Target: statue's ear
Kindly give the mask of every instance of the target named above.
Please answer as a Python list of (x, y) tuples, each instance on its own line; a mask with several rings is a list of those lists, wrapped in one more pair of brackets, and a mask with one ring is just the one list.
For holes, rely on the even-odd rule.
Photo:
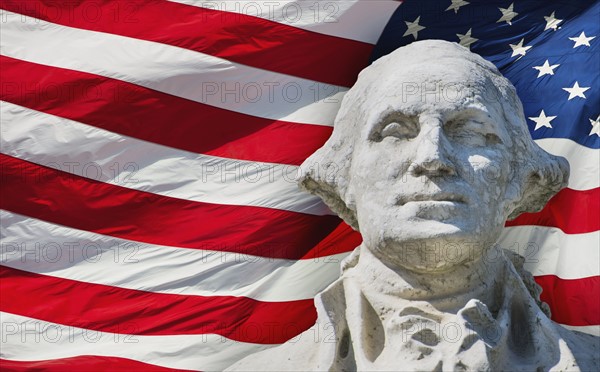
[[(354, 229), (358, 231), (358, 224), (355, 210), (353, 193), (349, 188), (349, 170), (351, 163), (351, 147), (332, 144), (328, 143), (308, 158), (300, 167), (300, 174), (297, 180), (301, 189), (302, 189), (321, 198), (328, 207)], [(339, 150), (341, 148), (350, 153), (346, 154)]]
[(309, 177), (303, 177), (299, 179), (299, 184), (300, 188), (313, 194), (319, 196), (328, 207), (354, 229), (358, 231), (358, 223), (356, 217), (355, 209), (349, 208), (341, 194), (347, 194), (346, 192), (340, 191), (337, 184), (333, 184), (325, 182), (320, 182), (319, 180)]
[(535, 156), (528, 160), (526, 164), (520, 164), (513, 173), (512, 179), (508, 186), (506, 196), (508, 212), (508, 219), (513, 219), (522, 213), (532, 213), (540, 211), (555, 194), (567, 185), (569, 176), (569, 165), (566, 159), (546, 153), (541, 148), (537, 148), (535, 152)]

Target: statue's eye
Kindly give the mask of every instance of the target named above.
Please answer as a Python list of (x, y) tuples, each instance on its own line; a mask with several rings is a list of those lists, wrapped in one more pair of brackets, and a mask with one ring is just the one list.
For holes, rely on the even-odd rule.
[(502, 141), (499, 136), (493, 133), (489, 133), (487, 134), (486, 135), (486, 144), (488, 145), (492, 145), (502, 143)]
[(446, 132), (448, 137), (454, 141), (466, 145), (478, 147), (490, 146), (501, 143), (503, 142), (498, 135), (485, 123), (474, 119), (470, 119), (468, 120), (459, 120), (451, 122), (446, 125)]
[(396, 136), (404, 132), (403, 127), (398, 123), (394, 122), (387, 125), (382, 129), (381, 134), (382, 137), (392, 136)]
[(381, 140), (382, 139), (388, 137), (395, 137), (401, 139), (410, 139), (416, 137), (418, 134), (418, 128), (412, 121), (408, 120), (404, 120), (400, 121), (393, 121), (383, 126), (382, 130), (379, 134)]
[(385, 138), (396, 139), (411, 139), (416, 137), (419, 132), (419, 127), (417, 117), (407, 115), (401, 112), (394, 111), (381, 116), (380, 118), (374, 126), (369, 134), (369, 140), (376, 142), (382, 142)]

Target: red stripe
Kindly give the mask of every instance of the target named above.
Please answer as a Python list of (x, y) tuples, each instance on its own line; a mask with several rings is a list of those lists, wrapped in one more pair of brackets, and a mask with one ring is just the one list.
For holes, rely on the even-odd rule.
[(156, 293), (88, 283), (31, 273), (11, 268), (0, 266), (0, 287), (2, 294), (1, 311), (69, 326), (119, 334), (144, 335), (218, 334), (234, 341), (264, 344), (275, 344), (282, 343), (308, 329), (317, 319), (312, 299), (282, 302), (264, 302), (244, 297), (220, 296), (209, 297)]
[[(60, 324), (110, 333), (144, 335), (205, 334), (217, 334), (236, 341), (266, 344), (282, 343), (309, 328), (317, 318), (312, 300), (281, 302), (264, 302), (242, 297), (217, 296), (213, 297), (187, 296), (146, 292), (51, 277), (0, 266), (0, 286), (3, 296), (1, 310), (7, 312)], [(566, 280), (553, 276), (542, 276), (534, 278), (543, 287), (542, 300), (550, 305), (554, 320), (560, 323), (575, 326), (600, 325), (600, 298), (588, 294), (600, 292), (600, 276), (574, 280)], [(136, 318), (131, 318), (131, 314), (136, 314)]]
[(543, 210), (537, 213), (525, 213), (517, 217), (515, 220), (507, 221), (506, 226), (532, 225), (552, 227), (560, 228), (564, 233), (571, 234), (587, 233), (600, 230), (600, 188), (581, 191), (566, 188), (562, 190), (550, 200)]
[(37, 64), (0, 55), (3, 72), (3, 81), (0, 87), (0, 98), (12, 103), (136, 138), (192, 152), (237, 159), (299, 165), (311, 154), (321, 146), (331, 134), (332, 128), (328, 126), (299, 124), (255, 117), (226, 110), (203, 104), (118, 80), (87, 73)]
[(59, 372), (70, 371), (87, 372), (110, 371), (121, 371), (125, 372), (136, 371), (152, 372), (183, 371), (190, 371), (188, 370), (174, 369), (163, 367), (123, 358), (116, 357), (96, 356), (87, 355), (81, 356), (50, 360), (30, 361), (16, 361), (4, 359), (0, 359), (0, 369), (4, 372)]
[[(314, 256), (320, 253), (333, 254), (352, 250), (357, 242), (356, 235), (342, 225), (341, 220), (335, 216), (318, 216), (261, 207), (219, 205), (178, 199), (108, 184), (39, 165), (5, 155), (0, 155), (2, 178), (0, 207), (13, 212), (74, 228), (130, 240), (153, 244), (187, 248), (219, 250), (267, 257), (295, 259)], [(331, 244), (333, 239), (338, 239), (335, 245)]]
[[(30, 0), (4, 0), (0, 5), (3, 9), (71, 27), (114, 34), (171, 45), (223, 58), (234, 62), (326, 83), (350, 87), (354, 83), (359, 72), (368, 64), (373, 45), (366, 43), (312, 32), (255, 17), (207, 9), (159, 0), (151, 0), (132, 2), (122, 2), (111, 0), (98, 0), (91, 2), (82, 0), (45, 2)], [(289, 17), (293, 18), (295, 14), (292, 7)]]
[(600, 325), (600, 298), (598, 295), (600, 292), (600, 276), (569, 280), (552, 275), (534, 277), (536, 281), (543, 289), (540, 299), (549, 304), (552, 312), (552, 319), (559, 323), (574, 326)]

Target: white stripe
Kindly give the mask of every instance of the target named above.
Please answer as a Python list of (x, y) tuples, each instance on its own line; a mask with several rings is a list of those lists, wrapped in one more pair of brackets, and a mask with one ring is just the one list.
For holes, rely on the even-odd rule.
[(582, 326), (572, 326), (563, 324), (559, 324), (562, 326), (570, 330), (586, 333), (599, 337), (600, 337), (600, 325)]
[[(267, 258), (205, 250), (178, 249), (133, 242), (60, 226), (2, 211), (2, 263), (17, 269), (69, 279), (141, 290), (157, 292), (196, 295), (222, 295), (243, 296), (265, 301), (288, 301), (313, 297), (339, 275), (339, 262), (348, 254), (342, 254), (311, 260), (288, 260)], [(598, 232), (586, 234), (570, 235), (564, 234), (558, 229), (524, 226), (507, 228), (498, 243), (503, 248), (519, 252), (526, 260), (525, 268), (535, 275), (556, 275), (564, 279), (576, 279), (599, 275), (597, 246), (593, 244), (599, 237)], [(161, 273), (160, 279), (143, 273), (160, 269)], [(574, 236), (574, 248), (560, 250)]]
[(260, 162), (242, 161), (198, 154), (155, 144), (111, 132), (9, 103), (0, 101), (1, 131), (1, 147), (3, 153), (25, 160), (96, 180), (137, 190), (145, 191), (176, 198), (208, 203), (265, 207), (319, 215), (331, 214), (328, 208), (316, 197), (299, 190), (295, 178), (298, 167), (294, 166)]
[(390, 0), (312, 0), (308, 1), (288, 0), (255, 0), (251, 1), (205, 0), (169, 0), (171, 1), (204, 8), (258, 17), (283, 24), (323, 34), (375, 44), (389, 20), (399, 5), (400, 1)]
[(570, 165), (570, 177), (568, 187), (577, 190), (586, 190), (600, 187), (600, 150), (596, 149), (592, 149), (581, 145), (569, 139), (555, 138), (544, 138), (535, 141), (540, 147), (551, 154), (561, 156), (566, 158)]
[[(271, 346), (231, 341), (224, 337), (213, 334), (204, 335), (142, 336), (103, 332), (68, 326), (4, 312), (0, 312), (2, 335), (1, 357), (9, 360), (24, 361), (49, 360), (87, 355), (93, 355), (125, 358), (164, 367), (197, 370), (223, 370), (243, 357), (251, 353), (266, 349)], [(125, 329), (135, 327), (135, 316), (131, 321), (121, 325)]]
[(555, 275), (563, 279), (580, 279), (600, 275), (600, 268), (598, 264), (600, 260), (600, 251), (597, 246), (600, 239), (600, 231), (581, 234), (566, 234), (557, 228), (536, 226), (515, 226), (505, 228), (497, 244), (504, 249), (509, 249), (525, 257), (525, 268), (535, 276), (550, 275)]
[(330, 85), (231, 62), (221, 58), (169, 45), (110, 34), (73, 28), (51, 23), (10, 12), (4, 12), (0, 50), (3, 55), (40, 64), (86, 72), (125, 81), (195, 101), (237, 112), (265, 118), (311, 124), (331, 125), (347, 88)]
[[(348, 253), (303, 260), (274, 259), (241, 254), (207, 250), (177, 248), (146, 244), (64, 227), (5, 211), (0, 211), (2, 236), (2, 250), (0, 256), (0, 264), (17, 269), (67, 279), (137, 290), (185, 295), (214, 296), (242, 296), (262, 301), (276, 302), (310, 299), (340, 276), (340, 262)], [(153, 272), (161, 275), (148, 274)]]

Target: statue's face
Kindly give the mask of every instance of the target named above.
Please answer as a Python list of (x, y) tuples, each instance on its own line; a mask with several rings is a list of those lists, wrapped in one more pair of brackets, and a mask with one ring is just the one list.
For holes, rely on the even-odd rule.
[[(471, 75), (455, 74), (450, 78), (447, 71), (432, 71), (426, 81), (420, 81), (406, 90), (406, 82), (411, 81), (411, 73), (396, 77), (397, 83), (386, 83), (383, 92), (371, 92), (363, 106), (369, 114), (366, 127), (355, 144), (349, 189), (355, 201), (358, 222), (366, 246), (385, 262), (417, 271), (439, 271), (480, 258), (486, 248), (496, 240), (505, 222), (504, 202), (509, 179), (512, 155), (512, 142), (506, 129), (502, 111), (503, 102), (498, 98), (494, 87), (488, 84), (473, 84), (466, 88)], [(437, 87), (446, 87), (439, 95), (432, 93)], [(451, 90), (458, 87), (454, 82), (460, 82), (461, 91)]]

